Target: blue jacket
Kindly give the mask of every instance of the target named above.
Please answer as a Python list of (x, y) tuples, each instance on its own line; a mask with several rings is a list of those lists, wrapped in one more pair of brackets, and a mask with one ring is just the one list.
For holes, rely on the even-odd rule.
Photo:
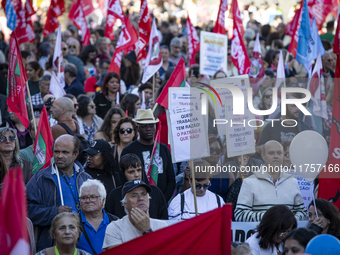
[[(38, 227), (37, 242), (36, 248), (37, 252), (49, 247), (53, 246), (53, 241), (48, 232), (51, 225), (53, 219), (58, 213), (59, 201), (58, 203), (57, 193), (58, 191), (57, 186), (52, 175), (52, 166), (50, 166), (37, 172), (31, 179), (26, 186), (27, 196), (28, 216), (31, 220), (34, 225)], [(75, 161), (75, 167), (79, 169), (79, 172), (76, 173), (76, 181), (78, 193), (81, 185), (88, 179), (92, 179), (92, 177), (85, 172), (81, 164), (77, 161)]]

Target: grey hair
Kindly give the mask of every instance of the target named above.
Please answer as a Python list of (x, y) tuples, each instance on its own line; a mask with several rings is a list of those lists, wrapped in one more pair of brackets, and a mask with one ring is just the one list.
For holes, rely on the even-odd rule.
[[(125, 206), (123, 205), (127, 203), (126, 193), (124, 197), (121, 201), (120, 201), (122, 206), (124, 207), (124, 210), (127, 215), (128, 215), (128, 212)], [(148, 194), (148, 198), (150, 201), (151, 197), (149, 194), (150, 193), (146, 193)]]
[(104, 204), (105, 206), (106, 194), (107, 196), (106, 190), (103, 184), (99, 180), (95, 179), (87, 179), (81, 186), (79, 191), (79, 195), (81, 198), (83, 191), (83, 189), (93, 187), (91, 186), (96, 186), (98, 188), (98, 192), (102, 200), (103, 198), (104, 200)]
[(4, 133), (9, 132), (10, 132), (16, 137), (15, 144), (15, 148), (13, 154), (13, 162), (20, 165), (22, 168), (22, 162), (19, 156), (20, 147), (19, 144), (19, 140), (17, 135), (17, 131), (15, 129), (7, 127), (3, 127), (1, 128), (0, 129), (0, 137), (4, 135)]
[(174, 46), (174, 45), (178, 46), (182, 46), (182, 41), (177, 37), (175, 37), (171, 40), (170, 45), (170, 46)]
[(40, 84), (42, 84), (43, 81), (50, 81), (51, 79), (51, 75), (45, 74), (47, 75), (44, 75), (40, 78), (39, 83)]
[(108, 42), (108, 38), (106, 37), (101, 37), (97, 40), (96, 45), (98, 45), (104, 41)]
[(74, 42), (77, 44), (78, 48), (80, 47), (80, 44), (78, 40), (72, 37), (71, 37), (66, 40), (66, 44), (68, 44)]

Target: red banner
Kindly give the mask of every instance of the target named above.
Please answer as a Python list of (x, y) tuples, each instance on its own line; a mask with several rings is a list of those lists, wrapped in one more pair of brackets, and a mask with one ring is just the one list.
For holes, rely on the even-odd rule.
[(197, 63), (196, 63), (194, 58), (197, 52), (199, 51), (200, 47), (200, 43), (199, 38), (197, 32), (195, 28), (192, 24), (189, 17), (189, 15), (188, 13), (187, 20), (187, 32), (188, 44), (189, 62), (190, 66), (192, 65), (199, 64)]
[(49, 22), (46, 22), (43, 32), (43, 36), (45, 36), (49, 34), (54, 32), (58, 27), (59, 22), (58, 19), (59, 16), (62, 15), (65, 10), (64, 4), (64, 0), (51, 0), (51, 2), (49, 10), (47, 16), (47, 21)]
[(322, 28), (322, 26), (325, 21), (327, 16), (332, 10), (332, 0), (311, 0), (307, 2), (308, 6), (308, 10), (310, 14), (310, 16), (314, 16), (315, 18), (318, 29), (319, 30), (323, 29)]
[(151, 17), (148, 9), (147, 0), (141, 0), (141, 4), (139, 16), (139, 26), (138, 33), (137, 62), (146, 57), (147, 53), (146, 52), (146, 47), (149, 41), (149, 39), (151, 32)]
[(91, 36), (90, 30), (89, 30), (86, 19), (85, 18), (84, 13), (80, 4), (80, 1), (82, 0), (74, 0), (69, 13), (69, 17), (73, 22), (76, 27), (82, 32), (82, 41), (84, 46), (88, 44), (89, 44)]
[(219, 8), (218, 15), (213, 32), (225, 35), (226, 34), (225, 23), (225, 13), (228, 7), (228, 0), (221, 0)]
[(248, 54), (241, 35), (237, 27), (235, 19), (234, 18), (234, 23), (233, 36), (231, 44), (231, 58), (233, 63), (237, 68), (240, 75), (247, 74), (249, 73), (250, 69), (250, 62)]
[(107, 20), (105, 30), (105, 37), (109, 38), (110, 40), (114, 40), (114, 34), (113, 27), (116, 21), (116, 19), (120, 19), (124, 24), (125, 20), (125, 17), (122, 9), (121, 4), (119, 0), (109, 0), (107, 14)]
[(85, 17), (91, 14), (94, 10), (92, 3), (92, 0), (80, 0), (80, 4), (81, 6)]
[(230, 19), (233, 19), (233, 32), (234, 30), (236, 25), (240, 34), (241, 34), (241, 38), (243, 38), (244, 30), (242, 19), (240, 13), (238, 6), (238, 4), (237, 0), (232, 0), (231, 9), (229, 16)]

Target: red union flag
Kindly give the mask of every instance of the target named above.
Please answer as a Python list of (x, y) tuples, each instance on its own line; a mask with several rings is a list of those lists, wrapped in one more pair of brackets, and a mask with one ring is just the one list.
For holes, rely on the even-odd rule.
[(73, 22), (76, 27), (82, 32), (82, 37), (83, 45), (85, 45), (89, 44), (91, 36), (91, 34), (86, 21), (82, 7), (80, 4), (80, 0), (74, 0), (69, 13), (69, 17)]
[(189, 15), (188, 13), (187, 20), (187, 30), (188, 44), (189, 62), (190, 66), (196, 64), (195, 60), (194, 59), (196, 52), (198, 52), (200, 48), (200, 43), (199, 38), (197, 32), (195, 28), (192, 24), (189, 17)]
[(80, 4), (81, 6), (85, 17), (91, 14), (94, 10), (92, 3), (92, 0), (80, 0)]
[(124, 24), (125, 20), (125, 17), (122, 9), (121, 4), (119, 0), (109, 0), (107, 14), (107, 20), (105, 30), (105, 37), (109, 38), (110, 40), (114, 40), (114, 34), (113, 27), (117, 19), (120, 19)]
[(332, 0), (311, 0), (307, 2), (308, 6), (308, 10), (311, 15), (315, 17), (316, 23), (319, 31), (320, 30), (322, 29), (323, 22), (324, 23), (327, 16), (331, 11), (333, 6), (332, 4)]
[(149, 39), (151, 32), (151, 17), (148, 9), (147, 0), (141, 0), (141, 4), (139, 16), (139, 26), (138, 33), (137, 54), (137, 60), (138, 62), (142, 59), (146, 57), (147, 53), (146, 52), (146, 48), (148, 41), (149, 43)]
[(244, 30), (242, 19), (240, 13), (238, 6), (238, 4), (237, 0), (232, 0), (231, 11), (228, 18), (233, 19), (233, 31), (235, 31), (235, 27), (236, 25), (240, 34), (241, 34), (241, 38), (243, 38)]
[(27, 111), (25, 101), (25, 94), (26, 86), (25, 84), (27, 80), (26, 73), (23, 64), (19, 47), (16, 37), (15, 32), (11, 33), (10, 40), (9, 63), (7, 87), (7, 100), (8, 110), (16, 114), (16, 115), (24, 126), (28, 128), (29, 123)]
[(45, 36), (49, 34), (54, 32), (58, 27), (59, 21), (58, 23), (58, 18), (65, 10), (64, 4), (64, 0), (51, 0), (51, 2), (49, 10), (47, 16), (47, 21), (49, 22), (46, 22), (43, 32), (43, 36)]
[(237, 68), (239, 72), (240, 75), (247, 74), (249, 73), (250, 67), (250, 62), (249, 57), (247, 53), (246, 48), (243, 41), (239, 31), (236, 25), (236, 21), (234, 20), (233, 36), (231, 44), (231, 58), (233, 63)]
[(225, 13), (228, 7), (228, 0), (221, 0), (219, 8), (218, 15), (213, 32), (225, 35), (226, 34), (225, 23)]

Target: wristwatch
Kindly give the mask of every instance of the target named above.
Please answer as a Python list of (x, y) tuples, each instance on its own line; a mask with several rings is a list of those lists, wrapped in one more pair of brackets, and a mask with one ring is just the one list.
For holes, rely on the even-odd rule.
[(142, 233), (142, 235), (144, 235), (150, 232), (154, 232), (153, 231), (151, 228), (147, 230)]

